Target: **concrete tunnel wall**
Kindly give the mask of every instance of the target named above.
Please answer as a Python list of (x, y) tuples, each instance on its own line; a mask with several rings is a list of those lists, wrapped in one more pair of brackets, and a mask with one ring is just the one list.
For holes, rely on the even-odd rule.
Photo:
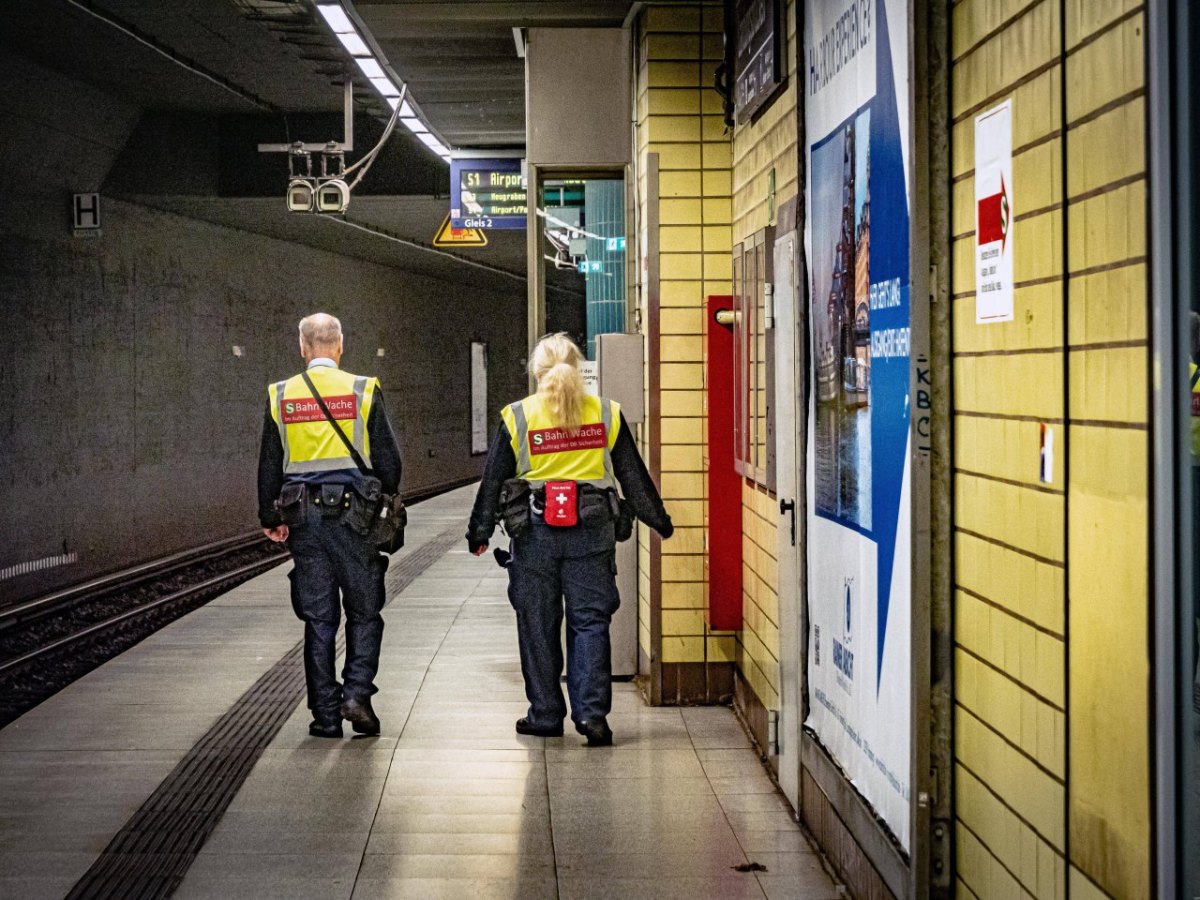
[[(0, 361), (1, 504), (6, 511), (0, 568), (68, 552), (79, 554), (74, 564), (0, 581), (0, 594), (15, 600), (256, 527), (256, 462), (268, 383), (299, 371), (295, 326), (302, 315), (320, 308), (341, 317), (346, 333), (345, 369), (380, 377), (404, 459), (404, 490), (429, 488), (478, 474), (483, 458), (470, 454), (469, 347), (472, 339), (489, 342), (489, 407), (524, 394), (525, 298), (522, 284), (507, 280), (492, 293), (104, 197), (103, 182), (142, 113), (89, 86), (26, 61), (0, 60), (0, 82), (9, 86), (0, 102), (0, 124), (10, 145), (25, 148), (20, 161), (0, 174), (0, 331), (6, 338)], [(101, 189), (104, 233), (97, 239), (76, 238), (70, 227), (70, 194)]]

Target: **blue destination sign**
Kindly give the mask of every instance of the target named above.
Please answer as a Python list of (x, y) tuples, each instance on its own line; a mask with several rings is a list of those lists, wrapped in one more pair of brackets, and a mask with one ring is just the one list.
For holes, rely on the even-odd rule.
[(527, 225), (527, 192), (522, 183), (521, 161), (517, 159), (456, 159), (451, 161), (450, 225), (456, 229), (470, 228), (483, 229), (524, 229)]

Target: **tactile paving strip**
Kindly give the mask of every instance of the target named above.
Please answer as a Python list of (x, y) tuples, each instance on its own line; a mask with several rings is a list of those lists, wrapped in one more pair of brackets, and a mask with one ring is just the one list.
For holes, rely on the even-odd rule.
[[(121, 900), (167, 898), (178, 888), (194, 859), (268, 745), (305, 696), (302, 640), (261, 676), (203, 736), (117, 834), (66, 897), (72, 898), (117, 898)], [(462, 524), (456, 524), (390, 567), (386, 582), (389, 602), (462, 538)]]

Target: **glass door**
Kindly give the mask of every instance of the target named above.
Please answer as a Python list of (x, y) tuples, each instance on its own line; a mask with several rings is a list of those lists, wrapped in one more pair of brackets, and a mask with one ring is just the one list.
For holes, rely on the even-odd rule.
[(625, 187), (622, 177), (544, 177), (540, 186), (537, 214), (541, 229), (541, 261), (546, 300), (546, 332), (567, 332), (591, 360), (595, 360), (595, 339), (598, 334), (626, 331), (628, 317), (626, 285)]

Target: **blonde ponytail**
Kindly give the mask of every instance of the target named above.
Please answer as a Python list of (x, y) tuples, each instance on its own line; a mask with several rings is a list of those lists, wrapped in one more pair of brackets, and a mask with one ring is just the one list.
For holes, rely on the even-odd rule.
[(578, 367), (583, 358), (581, 351), (564, 332), (545, 336), (535, 348), (529, 363), (529, 370), (537, 382), (537, 393), (545, 402), (557, 425), (574, 437), (582, 426), (584, 388), (582, 377)]

